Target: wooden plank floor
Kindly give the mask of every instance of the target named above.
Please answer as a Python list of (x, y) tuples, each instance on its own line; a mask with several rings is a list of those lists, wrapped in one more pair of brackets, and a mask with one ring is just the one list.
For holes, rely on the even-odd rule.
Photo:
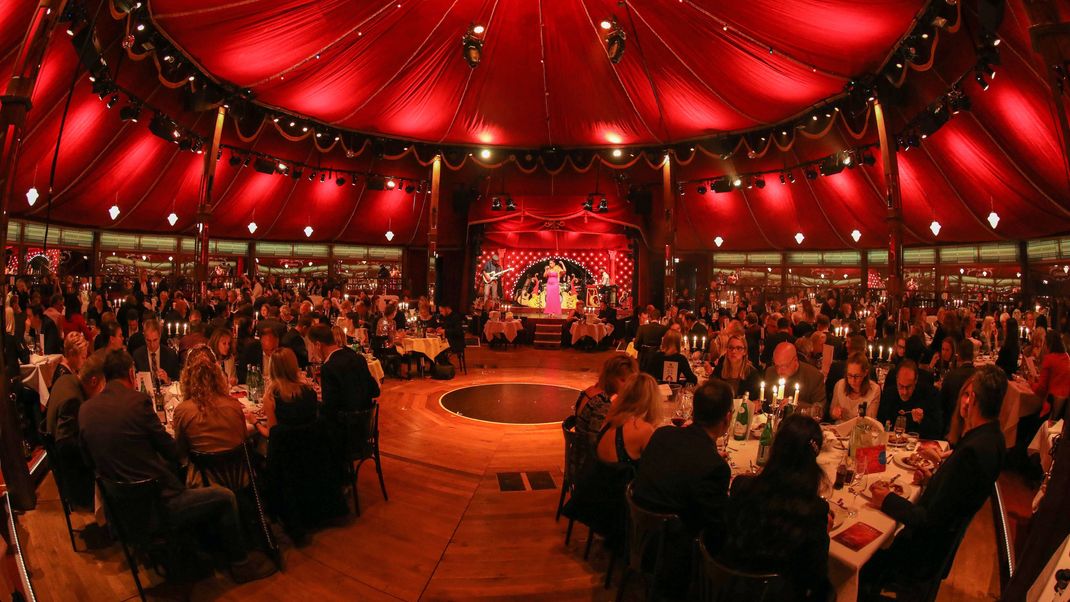
[[(222, 574), (185, 587), (162, 584), (152, 575), (152, 600), (366, 600), (370, 601), (463, 600), (612, 600), (616, 592), (603, 590), (601, 583), (607, 560), (597, 545), (589, 562), (582, 559), (587, 530), (576, 527), (570, 547), (563, 546), (565, 522), (553, 522), (559, 490), (500, 492), (497, 472), (549, 471), (556, 484), (560, 483), (563, 444), (559, 425), (531, 426), (489, 424), (453, 416), (437, 403), (442, 393), (466, 385), (502, 382), (533, 382), (583, 387), (593, 382), (606, 353), (521, 349), (495, 352), (484, 348), (468, 350), (469, 373), (450, 381), (388, 379), (381, 400), (383, 467), (391, 501), (383, 502), (373, 468), (365, 465), (359, 481), (363, 515), (315, 533), (309, 546), (285, 549), (286, 570), (266, 580), (239, 586)], [(71, 551), (54, 485), (49, 480), (41, 487), (39, 507), (21, 517), (35, 585), (42, 601), (115, 601), (136, 599), (136, 590), (117, 546), (88, 554)], [(943, 602), (995, 599), (998, 586), (991, 515), (986, 508), (973, 523), (951, 576), (939, 596)], [(90, 517), (75, 516), (78, 524)]]

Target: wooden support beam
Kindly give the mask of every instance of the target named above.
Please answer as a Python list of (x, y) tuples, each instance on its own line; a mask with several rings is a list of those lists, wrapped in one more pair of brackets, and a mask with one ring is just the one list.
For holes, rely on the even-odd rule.
[(897, 315), (903, 292), (903, 237), (902, 204), (897, 157), (897, 144), (889, 138), (883, 107), (878, 99), (874, 104), (874, 111), (877, 123), (885, 178), (885, 200), (887, 212), (886, 220), (888, 225), (888, 267), (887, 296), (890, 315)]
[(437, 272), (436, 267), (439, 212), (441, 169), (441, 155), (436, 155), (432, 164), (432, 171), (429, 210), (428, 235), (428, 298), (432, 303), (436, 303), (436, 292)]
[(666, 153), (662, 165), (662, 188), (666, 234), (665, 238), (664, 253), (665, 268), (664, 273), (664, 308), (666, 312), (675, 300), (675, 266), (676, 214), (675, 207), (676, 195), (672, 176), (671, 155)]
[(221, 133), (225, 123), (226, 109), (222, 104), (217, 110), (211, 145), (205, 152), (202, 182), (199, 193), (197, 216), (198, 231), (195, 260), (195, 277), (200, 301), (207, 297), (207, 282), (209, 275), (209, 234), (212, 209), (212, 195), (217, 158), (220, 147)]

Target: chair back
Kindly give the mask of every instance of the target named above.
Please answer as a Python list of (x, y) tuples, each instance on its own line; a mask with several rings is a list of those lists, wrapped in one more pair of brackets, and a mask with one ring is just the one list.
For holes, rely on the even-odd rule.
[(578, 450), (578, 446), (582, 445), (583, 441), (581, 434), (576, 431), (577, 416), (573, 415), (566, 418), (562, 423), (562, 430), (564, 441), (564, 460), (563, 479), (565, 483), (572, 484), (580, 471), (580, 464), (581, 460)]
[(737, 600), (746, 600), (750, 602), (788, 602), (801, 599), (794, 591), (787, 579), (780, 575), (768, 573), (747, 573), (726, 567), (712, 557), (705, 543), (704, 538), (700, 538), (697, 562), (699, 566), (695, 572), (694, 599), (700, 602), (729, 602)]
[(268, 447), (266, 474), (268, 483), (266, 492), (269, 504), (283, 519), (284, 524), (299, 516), (304, 520), (314, 521), (317, 517), (330, 516), (339, 516), (347, 512), (342, 494), (343, 472), (332, 448), (330, 433), (321, 419), (309, 424), (299, 426), (277, 425), (271, 429)]
[(991, 503), (999, 562), (1001, 591), (1005, 591), (1007, 584), (1015, 571), (1014, 546), (1007, 513), (1000, 485), (998, 481), (994, 482)]
[(661, 571), (667, 537), (684, 531), (682, 522), (678, 514), (658, 513), (642, 508), (633, 498), (633, 483), (628, 483), (625, 492), (629, 515), (627, 535), (629, 567), (636, 572), (657, 578)]
[[(53, 474), (57, 489), (59, 491), (61, 498), (65, 498), (66, 491), (64, 482), (65, 478), (64, 467), (61, 466), (62, 463), (56, 450), (54, 436), (46, 431), (42, 431), (42, 443), (49, 461), (49, 466)], [(61, 500), (66, 503), (65, 499)]]
[(252, 471), (248, 459), (246, 447), (244, 443), (232, 449), (221, 452), (208, 453), (191, 451), (189, 457), (193, 467), (199, 475), (203, 486), (218, 485), (236, 492), (246, 488), (251, 484)]
[(343, 429), (344, 443), (343, 451), (346, 457), (350, 462), (370, 457), (378, 438), (378, 403), (373, 402), (372, 406), (368, 409), (348, 412), (339, 412), (338, 417)]
[(139, 548), (144, 548), (151, 542), (154, 535), (162, 529), (166, 522), (166, 513), (163, 503), (159, 482), (155, 478), (129, 482), (114, 481), (98, 476), (97, 483), (103, 497), (104, 505), (110, 521), (116, 528), (120, 538), (129, 545)]

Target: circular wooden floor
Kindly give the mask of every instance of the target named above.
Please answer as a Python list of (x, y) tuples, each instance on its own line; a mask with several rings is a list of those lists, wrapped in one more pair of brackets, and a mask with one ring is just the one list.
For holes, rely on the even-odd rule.
[(479, 421), (504, 424), (545, 424), (558, 423), (571, 412), (580, 390), (559, 385), (528, 383), (501, 383), (467, 386), (456, 389), (441, 396), (440, 403), (446, 410), (459, 416)]

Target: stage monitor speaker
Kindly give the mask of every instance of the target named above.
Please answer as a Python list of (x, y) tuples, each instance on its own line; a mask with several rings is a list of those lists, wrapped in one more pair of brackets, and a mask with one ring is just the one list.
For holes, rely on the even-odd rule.
[(650, 215), (652, 210), (653, 198), (653, 194), (651, 190), (646, 188), (641, 188), (635, 187), (628, 191), (627, 199), (632, 205), (636, 214), (645, 216)]

